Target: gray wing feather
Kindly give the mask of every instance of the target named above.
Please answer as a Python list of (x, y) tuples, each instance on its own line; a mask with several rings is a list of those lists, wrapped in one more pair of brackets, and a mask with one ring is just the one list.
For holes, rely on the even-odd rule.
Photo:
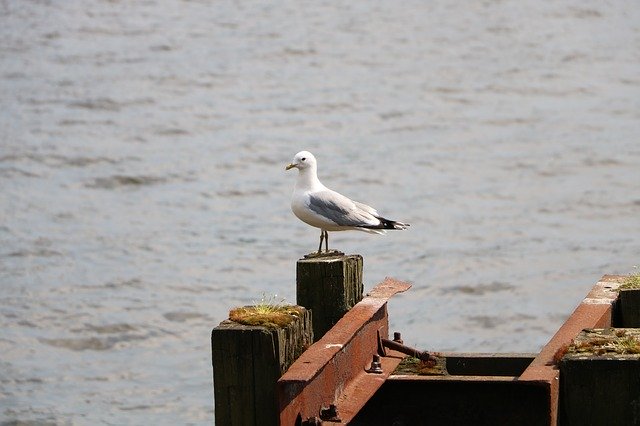
[(356, 206), (365, 211), (376, 217), (378, 217), (378, 213), (377, 210), (372, 207), (362, 203), (355, 201), (353, 201)]
[(367, 209), (363, 209), (359, 206), (368, 206), (355, 202), (344, 196), (333, 191), (323, 191), (310, 194), (309, 203), (309, 208), (316, 213), (331, 220), (340, 226), (354, 226), (354, 227), (371, 225), (375, 224), (374, 219)]

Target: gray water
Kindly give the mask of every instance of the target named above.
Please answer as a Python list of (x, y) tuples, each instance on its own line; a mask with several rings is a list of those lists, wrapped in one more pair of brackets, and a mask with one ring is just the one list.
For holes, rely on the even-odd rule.
[(357, 233), (331, 233), (331, 247), (364, 255), (366, 290), (388, 275), (414, 283), (412, 290), (390, 301), (391, 330), (402, 331), (406, 343), (430, 350), (491, 351), (538, 351), (604, 273), (630, 273), (640, 260), (640, 9), (636, 1), (537, 1), (321, 2), (139, 1), (7, 1), (0, 2), (0, 281), (0, 421), (27, 424), (211, 424), (213, 415), (209, 333), (234, 306), (260, 301), (262, 294), (295, 303), (295, 260), (316, 248), (319, 232), (298, 221), (288, 209), (296, 172), (283, 169), (298, 150), (309, 149), (318, 157), (320, 177), (326, 185), (378, 208), (386, 217), (411, 223), (411, 230), (380, 236)]

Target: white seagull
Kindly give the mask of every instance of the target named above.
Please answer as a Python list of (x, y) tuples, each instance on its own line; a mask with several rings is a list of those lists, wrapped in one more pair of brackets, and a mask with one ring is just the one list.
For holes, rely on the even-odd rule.
[(378, 234), (385, 234), (387, 230), (404, 230), (410, 225), (381, 217), (374, 208), (348, 198), (324, 186), (317, 177), (317, 163), (315, 157), (309, 151), (301, 151), (295, 155), (292, 162), (286, 166), (286, 171), (296, 167), (299, 172), (294, 189), (291, 204), (292, 212), (302, 221), (310, 225), (321, 229), (320, 242), (317, 254), (321, 254), (323, 239), (325, 243), (325, 251), (328, 252), (328, 231), (335, 231), (356, 230)]

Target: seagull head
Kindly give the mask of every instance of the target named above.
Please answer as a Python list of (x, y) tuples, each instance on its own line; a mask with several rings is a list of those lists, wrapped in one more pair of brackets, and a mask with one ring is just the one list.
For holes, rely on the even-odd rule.
[(301, 151), (295, 155), (292, 162), (286, 166), (286, 170), (289, 170), (293, 168), (297, 168), (301, 171), (311, 168), (316, 169), (316, 160), (314, 156), (310, 152), (306, 151)]

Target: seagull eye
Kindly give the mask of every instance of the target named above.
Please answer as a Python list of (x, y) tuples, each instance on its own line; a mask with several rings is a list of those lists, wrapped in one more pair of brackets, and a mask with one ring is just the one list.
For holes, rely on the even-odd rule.
[(306, 157), (304, 157), (300, 160), (303, 161), (307, 160), (306, 159)]

